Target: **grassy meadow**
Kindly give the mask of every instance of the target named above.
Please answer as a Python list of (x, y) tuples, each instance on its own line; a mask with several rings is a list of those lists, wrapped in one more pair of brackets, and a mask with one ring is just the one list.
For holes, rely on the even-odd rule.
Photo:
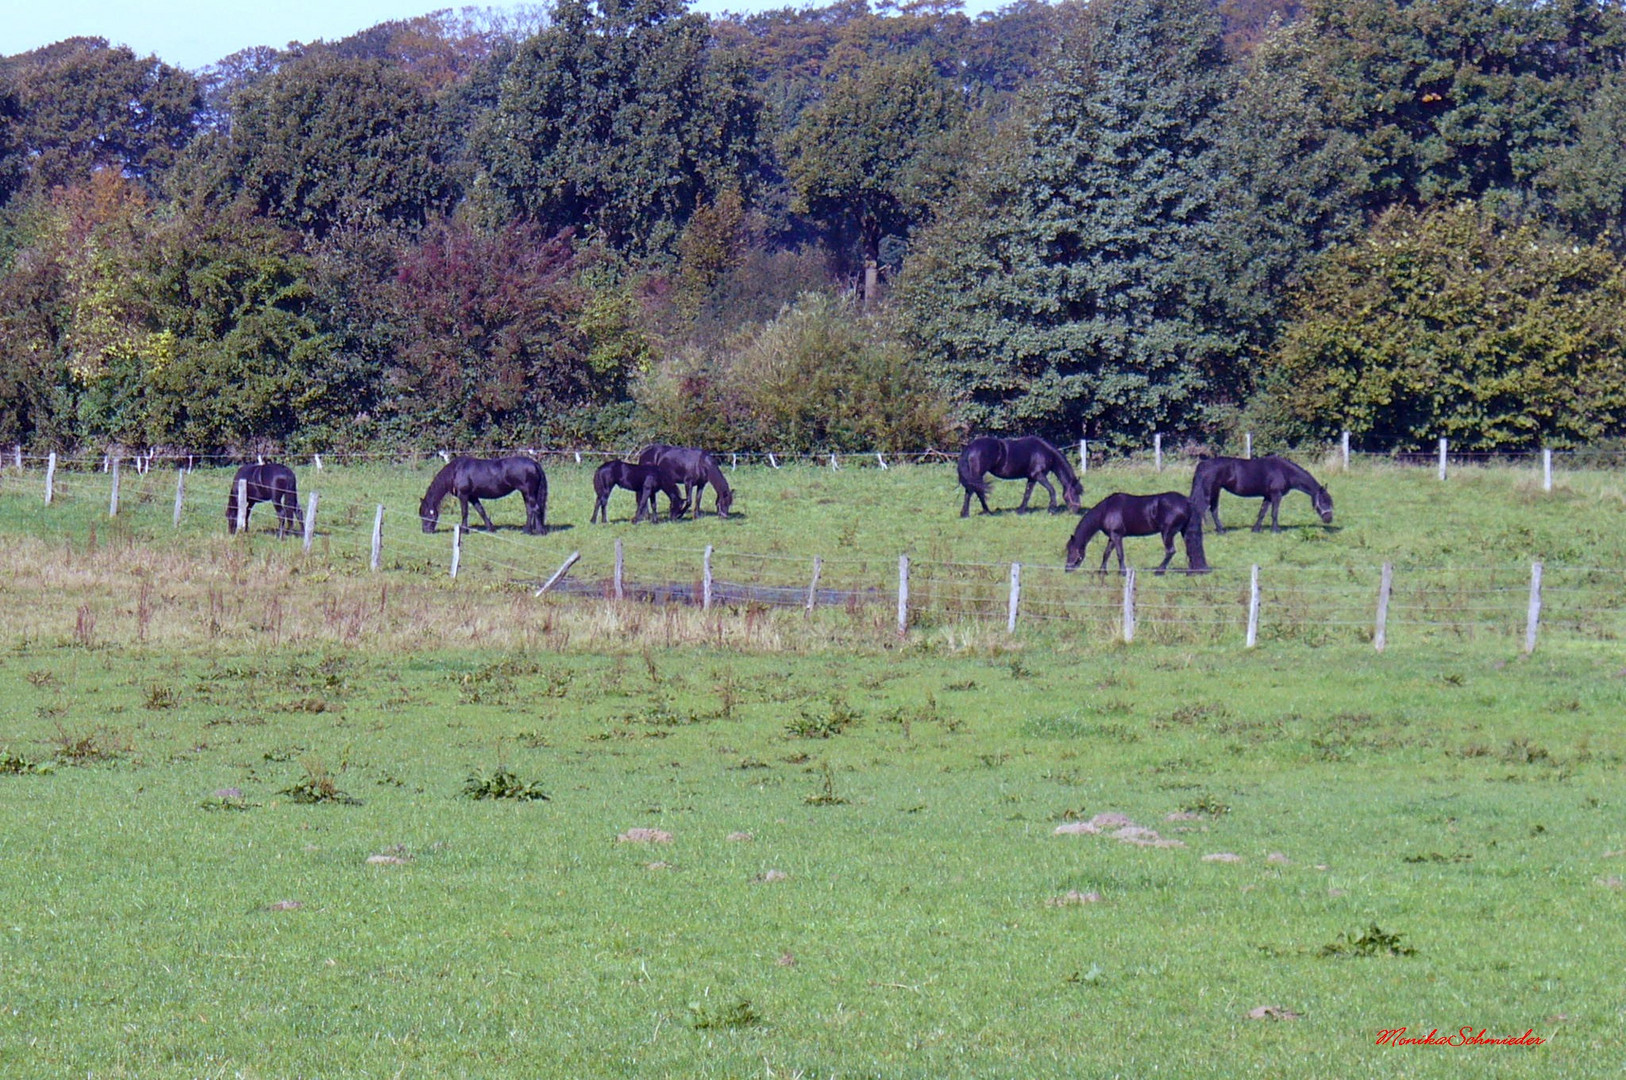
[[(1549, 494), (1532, 470), (1466, 469), (1442, 486), (1431, 472), (1360, 463), (1349, 475), (1311, 465), (1338, 500), (1333, 529), (1290, 495), (1280, 536), (1248, 533), (1253, 503), (1222, 504), (1233, 532), (1207, 539), (1213, 576), (1146, 578), (1136, 642), (1116, 641), (1112, 608), (1122, 580), (1058, 571), (1074, 517), (1004, 513), (962, 521), (951, 467), (738, 469), (734, 519), (631, 526), (631, 494), (617, 493), (610, 527), (589, 526), (591, 467), (550, 464), (549, 536), (524, 538), (513, 499), (490, 506), (503, 531), (466, 538), (460, 577), (448, 578), (450, 535), (423, 536), (413, 517), (430, 465), (301, 470), (301, 490), (321, 492), (313, 552), (270, 535), (262, 506), (246, 539), (224, 535), (225, 472), (194, 472), (178, 530), (172, 470), (123, 476), (121, 516), (109, 520), (104, 474), (62, 475), (61, 501), (45, 508), (38, 469), (0, 477), (0, 823), (0, 1074), (9, 1077), (937, 1077), (1617, 1075), (1624, 1052), (1619, 961), (1626, 939), (1622, 611), (1626, 486), (1613, 472), (1564, 473)], [(714, 611), (530, 594), (569, 552), (580, 551), (579, 580), (606, 579), (615, 537), (625, 541), (629, 580), (693, 581), (705, 544), (722, 579), (804, 583), (814, 554), (838, 584), (872, 582), (881, 595), (813, 612), (726, 605)], [(1543, 1037), (1539, 1047), (1376, 1046), (1378, 1031), (1399, 1028)], [(1085, 495), (1184, 488), (1189, 469), (1092, 468)], [(1552, 623), (1532, 656), (1521, 654), (1529, 562), (1546, 562)], [(1369, 643), (1377, 567), (1396, 565), (1396, 613), (1384, 654)], [(900, 641), (890, 589), (900, 553), (915, 559), (921, 610)], [(1237, 607), (1255, 563), (1267, 585), (1259, 648), (1243, 649)], [(1022, 561), (1032, 609), (1005, 633), (1008, 562)], [(367, 568), (374, 505), (387, 505), (383, 570)], [(1129, 540), (1132, 562), (1155, 566), (1158, 543)], [(1001, 483), (994, 504), (1014, 508), (1021, 485)]]

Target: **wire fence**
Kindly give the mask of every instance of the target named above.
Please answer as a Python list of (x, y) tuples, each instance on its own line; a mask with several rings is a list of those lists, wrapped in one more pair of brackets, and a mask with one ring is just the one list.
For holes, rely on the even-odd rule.
[[(143, 474), (154, 469), (212, 468), (279, 461), (292, 466), (317, 470), (356, 465), (445, 463), (458, 456), (494, 457), (516, 455), (581, 464), (635, 458), (645, 442), (618, 447), (491, 444), (457, 447), (206, 454), (171, 448), (140, 449), (120, 446), (104, 450), (81, 449), (42, 453), (16, 445), (0, 449), (0, 465), (16, 470), (51, 467), (67, 472), (109, 472), (117, 461), (128, 470)], [(1269, 452), (1288, 453), (1308, 458), (1341, 460), (1345, 467), (1354, 461), (1438, 468), (1446, 475), (1451, 466), (1489, 466), (1612, 469), (1626, 467), (1626, 443), (1567, 448), (1480, 451), (1456, 449), (1443, 437), (1432, 445), (1371, 450), (1350, 445), (1347, 432), (1341, 440), (1279, 448), (1254, 447), (1251, 438), (1234, 456), (1253, 457)], [(886, 469), (900, 465), (949, 464), (958, 459), (958, 449), (929, 447), (916, 449), (826, 450), (713, 450), (713, 456), (725, 469), (746, 466)], [(1154, 435), (1148, 444), (1137, 447), (1124, 441), (1080, 440), (1058, 446), (1075, 466), (1085, 469), (1122, 464), (1152, 464), (1160, 468), (1188, 464), (1210, 454), (1208, 443)]]
[[(677, 547), (645, 542), (640, 532), (619, 542), (619, 568), (604, 551), (591, 552), (549, 591), (564, 602), (624, 601), (723, 608), (798, 609), (806, 613), (861, 612), (872, 622), (880, 609), (896, 609), (900, 634), (942, 625), (970, 625), (1079, 636), (1087, 640), (1251, 645), (1260, 641), (1369, 642), (1383, 647), (1433, 640), (1536, 642), (1555, 638), (1608, 643), (1626, 638), (1626, 568), (1538, 564), (1390, 567), (1386, 591), (1383, 565), (1277, 565), (1190, 574), (1067, 572), (1057, 565), (951, 561), (878, 555), (838, 557)], [(322, 496), (296, 531), (310, 535), (302, 556), (361, 571), (451, 576), (455, 542), (450, 530), (424, 534), (414, 509)], [(106, 504), (124, 518), (157, 527), (206, 514), (217, 522), (232, 482), (224, 469), (195, 473), (153, 469), (115, 473), (110, 462), (108, 474), (66, 471), (56, 478), (55, 498)], [(532, 538), (509, 532), (462, 534), (456, 544), (457, 573), (515, 588), (539, 588), (556, 570), (557, 552), (543, 552)], [(7, 493), (29, 492), (40, 478), (26, 473), (9, 476)], [(261, 504), (254, 522), (259, 535), (271, 528), (273, 509)]]

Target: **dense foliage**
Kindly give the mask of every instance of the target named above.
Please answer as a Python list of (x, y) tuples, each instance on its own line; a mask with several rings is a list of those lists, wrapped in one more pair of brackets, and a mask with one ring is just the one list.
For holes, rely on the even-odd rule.
[(1302, 440), (1351, 429), (1373, 447), (1408, 447), (1445, 433), (1465, 447), (1520, 448), (1626, 435), (1615, 321), (1626, 237), (1626, 11), (1617, 0), (1062, 0), (1025, 0), (972, 19), (951, 0), (872, 8), (862, 0), (740, 17), (699, 15), (681, 0), (559, 0), (528, 21), (473, 11), (381, 24), (342, 41), (251, 48), (194, 73), (93, 37), (0, 58), (0, 439), (46, 448), (110, 442), (208, 451), (283, 446), (593, 442), (656, 436), (734, 449), (899, 447), (941, 442), (969, 429), (1141, 443), (1152, 430), (1220, 439), (1240, 422)]

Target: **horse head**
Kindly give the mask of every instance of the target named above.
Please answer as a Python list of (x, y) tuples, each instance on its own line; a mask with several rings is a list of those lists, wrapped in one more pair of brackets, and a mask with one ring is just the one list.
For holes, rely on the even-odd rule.
[(1063, 488), (1063, 499), (1070, 511), (1079, 514), (1082, 510), (1083, 485), (1075, 478), (1070, 479), (1064, 479)]
[(1312, 496), (1313, 505), (1315, 510), (1324, 522), (1330, 524), (1333, 520), (1334, 513), (1332, 497), (1325, 487), (1318, 485)]
[(436, 532), (440, 510), (439, 502), (433, 503), (427, 498), (421, 502), (419, 511), (423, 533), (430, 534)]

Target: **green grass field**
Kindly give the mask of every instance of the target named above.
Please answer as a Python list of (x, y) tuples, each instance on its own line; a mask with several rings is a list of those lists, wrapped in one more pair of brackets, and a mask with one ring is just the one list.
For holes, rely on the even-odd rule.
[[(626, 492), (609, 527), (587, 526), (589, 469), (550, 467), (552, 535), (470, 537), (458, 581), (445, 577), (450, 538), (387, 525), (385, 569), (366, 569), (373, 503), (409, 518), (431, 470), (377, 467), (300, 478), (321, 492), (318, 545), (223, 536), (225, 474), (195, 473), (182, 529), (172, 527), (174, 473), (125, 478), (125, 512), (109, 522), (105, 476), (69, 476), (59, 505), (40, 504), (36, 471), (0, 485), (5, 586), (0, 659), (0, 1074), (9, 1077), (901, 1077), (1618, 1075), (1625, 1046), (1621, 1013), (1626, 662), (1616, 638), (1624, 486), (1610, 473), (1567, 474), (1550, 494), (1528, 473), (1470, 469), (1441, 486), (1431, 474), (1377, 466), (1324, 476), (1338, 501), (1337, 529), (1312, 525), (1307, 499), (1289, 497), (1282, 535), (1210, 537), (1211, 578), (1155, 582), (1132, 646), (1042, 589), (1116, 592), (1116, 575), (1046, 578), (1076, 518), (1004, 514), (961, 522), (950, 469), (739, 469), (737, 519), (632, 527)], [(582, 576), (599, 578), (616, 536), (651, 577), (693, 575), (698, 548), (775, 556), (800, 570), (817, 554), (888, 584), (904, 551), (924, 566), (985, 564), (998, 613), (926, 572), (919, 621), (900, 642), (888, 598), (823, 612), (671, 608), (533, 596), (523, 584), (580, 549)], [(1190, 631), (1174, 620), (1234, 591), (1255, 562), (1281, 582), (1259, 649), (1243, 650), (1234, 617)], [(1382, 561), (1436, 591), (1408, 598), (1382, 655), (1358, 622), (1315, 630), (1327, 610), (1364, 612)], [(1529, 560), (1546, 560), (1561, 612), (1534, 655), (1520, 653)], [(1400, 1027), (1543, 1037), (1540, 1047), (1383, 1047), (1377, 1032)], [(1011, 559), (1035, 567), (1037, 613), (1007, 636), (1000, 582)], [(1185, 472), (1091, 471), (1086, 491), (1180, 489)], [(1116, 813), (1153, 833), (1063, 832)], [(1488, 568), (1507, 577), (1508, 604), (1480, 587)], [(1131, 559), (1147, 566), (1157, 542), (1130, 540)], [(666, 843), (617, 839), (638, 828), (670, 834)], [(1227, 520), (1246, 526), (1248, 503), (1226, 502)], [(519, 508), (495, 503), (498, 522), (518, 526)], [(1263, 1005), (1298, 1019), (1249, 1019)], [(471, 799), (508, 790), (544, 799)]]

